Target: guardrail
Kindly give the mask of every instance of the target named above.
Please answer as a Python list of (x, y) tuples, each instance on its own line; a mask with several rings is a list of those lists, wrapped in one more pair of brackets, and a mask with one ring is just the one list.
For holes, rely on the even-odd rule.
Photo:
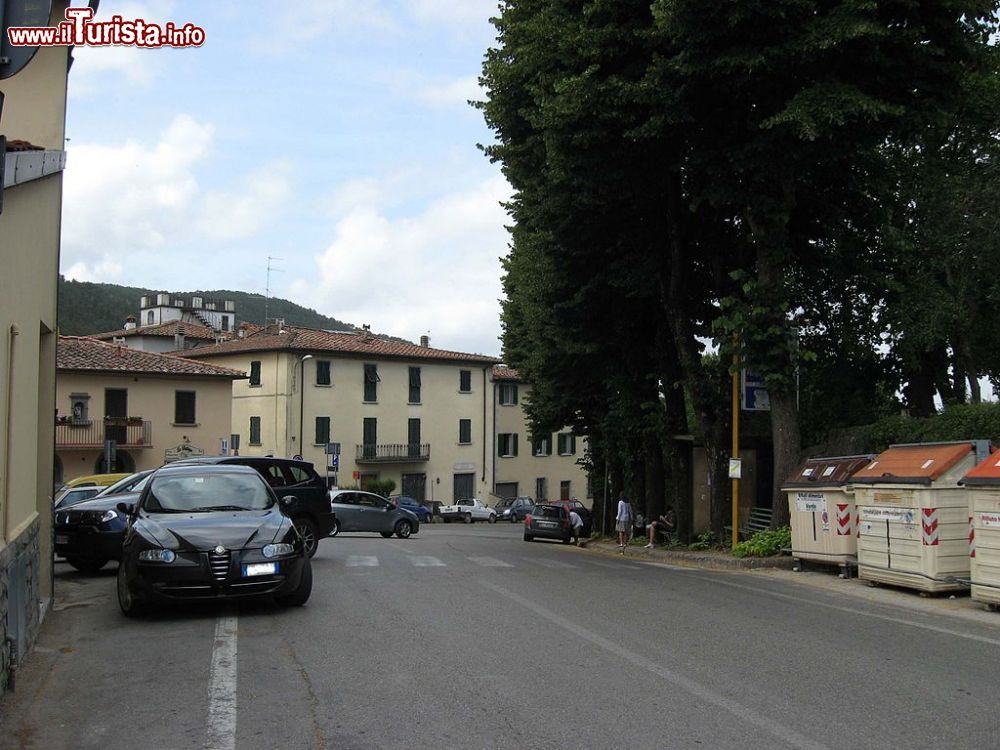
[(407, 444), (362, 444), (356, 445), (356, 463), (400, 463), (429, 461), (430, 455), (430, 444), (409, 443)]

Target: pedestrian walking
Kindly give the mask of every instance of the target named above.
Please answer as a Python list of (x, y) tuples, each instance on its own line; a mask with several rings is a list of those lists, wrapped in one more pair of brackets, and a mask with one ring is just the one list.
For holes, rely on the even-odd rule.
[(579, 545), (579, 538), (584, 525), (584, 523), (580, 515), (575, 510), (571, 510), (569, 517), (570, 523), (575, 544)]
[(631, 510), (630, 505), (626, 500), (624, 494), (621, 494), (618, 503), (616, 519), (616, 529), (618, 534), (619, 546), (623, 555), (629, 538), (631, 523)]

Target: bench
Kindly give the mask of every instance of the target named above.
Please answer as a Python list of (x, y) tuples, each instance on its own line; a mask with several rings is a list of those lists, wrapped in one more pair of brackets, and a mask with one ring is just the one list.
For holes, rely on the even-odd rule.
[(764, 507), (753, 507), (750, 511), (746, 525), (739, 529), (741, 538), (748, 539), (758, 532), (770, 530), (773, 516), (773, 509)]

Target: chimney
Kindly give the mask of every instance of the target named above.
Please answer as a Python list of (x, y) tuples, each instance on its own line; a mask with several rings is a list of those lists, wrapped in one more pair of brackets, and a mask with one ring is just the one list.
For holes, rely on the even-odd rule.
[(177, 326), (175, 330), (174, 340), (174, 344), (175, 350), (183, 350), (185, 347), (185, 336), (183, 332), (183, 328), (181, 326)]
[(429, 348), (429, 335), (420, 335), (420, 346), (424, 348)]
[(366, 342), (371, 340), (371, 326), (368, 324), (363, 324), (362, 329), (361, 340)]
[(133, 330), (137, 327), (136, 322), (136, 318), (133, 314), (129, 314), (126, 318), (124, 328), (126, 331)]

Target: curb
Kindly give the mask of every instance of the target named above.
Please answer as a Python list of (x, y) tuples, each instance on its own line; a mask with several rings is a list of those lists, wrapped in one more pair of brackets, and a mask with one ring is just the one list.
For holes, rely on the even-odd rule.
[(708, 569), (728, 570), (777, 569), (793, 570), (794, 561), (791, 557), (777, 556), (758, 558), (738, 558), (726, 553), (709, 553), (684, 550), (656, 549), (647, 549), (640, 547), (626, 547), (626, 554), (622, 556), (618, 547), (609, 543), (592, 540), (581, 543), (580, 547), (605, 554), (635, 561), (661, 561), (675, 564)]

